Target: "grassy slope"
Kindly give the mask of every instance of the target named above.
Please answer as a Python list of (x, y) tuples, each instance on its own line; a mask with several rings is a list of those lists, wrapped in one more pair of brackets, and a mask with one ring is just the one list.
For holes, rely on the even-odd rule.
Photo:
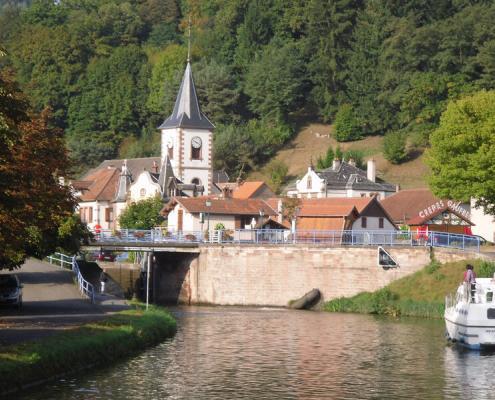
[(158, 308), (154, 308), (149, 311), (137, 310), (130, 310), (121, 312), (103, 321), (92, 323), (34, 342), (29, 342), (0, 349), (0, 395), (38, 382), (91, 367), (95, 365), (102, 365), (132, 354), (140, 350), (158, 343), (169, 337), (173, 336), (176, 330), (176, 322), (168, 312)]
[(466, 263), (471, 262), (480, 276), (491, 276), (493, 269), (485, 262), (477, 260), (454, 262), (441, 265), (435, 262), (413, 274), (393, 282), (384, 288), (372, 293), (362, 293), (350, 298), (340, 298), (327, 302), (324, 307), (325, 311), (340, 312), (352, 312), (378, 314), (428, 317), (439, 318), (443, 316), (445, 295), (455, 291), (462, 280)]
[[(426, 187), (425, 177), (428, 173), (428, 168), (423, 162), (424, 156), (420, 155), (416, 158), (400, 165), (394, 165), (385, 160), (382, 154), (382, 148), (383, 136), (368, 137), (360, 141), (341, 143), (336, 142), (331, 135), (332, 125), (310, 124), (300, 130), (291, 142), (278, 152), (274, 158), (283, 161), (289, 168), (288, 176), (292, 178), (303, 175), (306, 171), (311, 159), (316, 163), (316, 159), (326, 153), (327, 148), (331, 145), (335, 148), (339, 145), (344, 150), (352, 149), (363, 150), (366, 159), (372, 157), (376, 160), (378, 176), (393, 184), (398, 184), (403, 188), (411, 188)], [(269, 180), (263, 169), (250, 173), (248, 180)]]

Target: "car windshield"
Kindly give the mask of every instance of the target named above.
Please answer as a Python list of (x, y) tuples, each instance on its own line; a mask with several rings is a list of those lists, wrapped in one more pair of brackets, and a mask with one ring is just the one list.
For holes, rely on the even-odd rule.
[(17, 281), (14, 277), (10, 276), (6, 275), (8, 276), (0, 276), (0, 288), (2, 289), (9, 288), (13, 288), (17, 287)]

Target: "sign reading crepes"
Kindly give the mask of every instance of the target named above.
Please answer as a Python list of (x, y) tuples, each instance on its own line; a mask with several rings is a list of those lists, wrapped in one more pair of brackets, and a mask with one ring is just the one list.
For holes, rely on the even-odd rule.
[[(422, 210), (418, 213), (421, 218), (425, 218), (430, 216), (434, 216), (437, 212), (446, 208), (444, 200), (440, 200), (434, 203)], [(453, 211), (460, 215), (465, 219), (470, 220), (470, 213), (466, 209), (461, 206), (461, 202), (457, 202), (450, 200), (446, 202), (448, 209)]]

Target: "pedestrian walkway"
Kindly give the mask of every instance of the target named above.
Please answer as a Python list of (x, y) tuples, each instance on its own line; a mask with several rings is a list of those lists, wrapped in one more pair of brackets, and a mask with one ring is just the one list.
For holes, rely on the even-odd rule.
[(0, 345), (12, 344), (28, 340), (34, 340), (92, 321), (102, 319), (111, 314), (129, 307), (124, 300), (110, 295), (98, 295), (94, 305), (81, 296), (73, 281), (73, 274), (71, 270), (67, 270), (36, 259), (29, 259), (19, 270), (15, 271), (23, 285), (23, 309), (19, 311), (13, 307), (1, 306), (0, 311)]

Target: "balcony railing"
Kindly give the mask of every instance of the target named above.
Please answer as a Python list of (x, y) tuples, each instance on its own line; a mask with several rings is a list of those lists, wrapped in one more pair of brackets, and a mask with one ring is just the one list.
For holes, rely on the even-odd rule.
[(341, 231), (309, 230), (299, 230), (295, 232), (288, 230), (262, 229), (247, 229), (199, 231), (170, 231), (159, 228), (149, 230), (139, 230), (123, 229), (119, 231), (103, 230), (94, 231), (93, 244), (117, 244), (121, 243), (164, 244), (170, 243), (187, 244), (211, 243), (226, 244), (266, 244), (277, 245), (308, 244), (332, 246), (433, 246), (475, 251), (479, 252), (480, 241), (479, 237), (466, 235), (437, 232), (422, 233), (418, 235), (416, 232), (406, 231), (386, 231), (382, 230), (356, 231), (347, 230)]

